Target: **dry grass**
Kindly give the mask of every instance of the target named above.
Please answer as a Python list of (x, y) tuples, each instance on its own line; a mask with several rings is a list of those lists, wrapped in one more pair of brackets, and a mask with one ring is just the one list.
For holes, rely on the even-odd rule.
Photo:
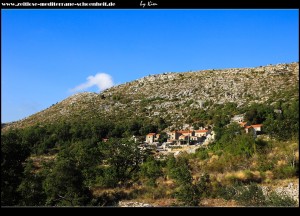
[(219, 156), (217, 155), (212, 155), (209, 160), (208, 163), (211, 164), (218, 160), (219, 158)]
[(208, 198), (209, 199), (204, 199), (200, 202), (200, 206), (207, 207), (236, 207), (238, 206), (235, 200), (229, 200), (227, 201), (223, 199), (219, 198), (214, 199)]
[(278, 160), (277, 162), (277, 166), (282, 166), (287, 164), (286, 160)]
[(274, 175), (273, 172), (268, 170), (268, 171), (265, 172), (265, 174), (266, 180), (270, 180), (274, 179)]
[(48, 155), (32, 156), (28, 159), (33, 161), (33, 166), (35, 167), (35, 171), (40, 171), (42, 168), (43, 163), (46, 162), (54, 161), (56, 159), (57, 155), (58, 154), (53, 155)]
[(236, 180), (239, 181), (244, 182), (248, 182), (252, 181), (256, 182), (260, 182), (262, 178), (259, 171), (241, 170), (239, 171), (233, 172), (229, 172), (224, 175), (218, 175), (218, 178), (217, 178), (219, 182), (224, 182), (229, 184)]
[(228, 176), (234, 176), (236, 179), (244, 181), (248, 178), (247, 174), (243, 171), (240, 171), (236, 172)]
[(296, 152), (295, 150), (294, 157), (295, 155), (295, 160), (298, 161), (299, 161), (299, 150), (297, 150)]
[(289, 183), (293, 183), (294, 185), (298, 185), (299, 183), (299, 178), (290, 178), (288, 179), (276, 179), (269, 183), (267, 182), (262, 183), (262, 185), (267, 186), (273, 188), (281, 187), (285, 187), (288, 186)]

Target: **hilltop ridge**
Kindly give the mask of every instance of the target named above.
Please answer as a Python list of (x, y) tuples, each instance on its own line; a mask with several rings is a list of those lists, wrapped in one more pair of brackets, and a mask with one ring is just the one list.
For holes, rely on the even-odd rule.
[(207, 110), (213, 105), (217, 104), (234, 103), (239, 107), (248, 105), (252, 103), (266, 103), (270, 104), (280, 100), (290, 100), (298, 97), (299, 66), (299, 62), (263, 66), (252, 68), (213, 69), (180, 73), (169, 72), (157, 75), (151, 75), (107, 89), (99, 93), (84, 92), (75, 94), (57, 103), (42, 111), (16, 122), (5, 124), (4, 129), (13, 128), (21, 128), (37, 124), (46, 124), (58, 121), (84, 121), (99, 118), (105, 118), (115, 121), (134, 118), (136, 116), (141, 116), (149, 118), (155, 118), (159, 117), (167, 120), (171, 125), (175, 125), (187, 123), (189, 114), (193, 110)]

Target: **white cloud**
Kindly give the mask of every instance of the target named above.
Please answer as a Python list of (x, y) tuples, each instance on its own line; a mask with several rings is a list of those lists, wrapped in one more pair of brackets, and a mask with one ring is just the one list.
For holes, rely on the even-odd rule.
[(91, 76), (87, 77), (87, 81), (86, 82), (79, 85), (72, 89), (70, 90), (73, 92), (81, 91), (87, 89), (91, 87), (96, 86), (98, 87), (99, 91), (101, 91), (108, 88), (112, 87), (114, 85), (112, 77), (108, 74), (104, 73), (98, 73), (94, 76)]

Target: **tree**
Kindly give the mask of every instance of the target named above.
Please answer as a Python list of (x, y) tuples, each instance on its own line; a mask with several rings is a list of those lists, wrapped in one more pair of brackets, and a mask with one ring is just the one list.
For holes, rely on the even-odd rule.
[(144, 122), (142, 127), (141, 127), (139, 131), (140, 135), (144, 136), (145, 135), (149, 133), (157, 133), (158, 129), (158, 126), (148, 122)]
[(258, 184), (252, 183), (250, 185), (246, 187), (242, 187), (240, 193), (237, 197), (237, 201), (242, 205), (247, 206), (265, 206), (266, 204), (266, 199), (264, 195), (263, 194), (262, 189), (257, 185)]
[(18, 188), (18, 192), (19, 192), (21, 196), (21, 201), (20, 199), (19, 205), (30, 206), (41, 206), (45, 205), (46, 199), (46, 195), (43, 188), (42, 183), (44, 179), (44, 176), (39, 172), (35, 171), (32, 160), (28, 160), (30, 161), (27, 161), (26, 166), (24, 172), (24, 178), (23, 178), (21, 183)]
[(193, 179), (189, 167), (187, 158), (179, 157), (177, 161), (174, 157), (170, 157), (167, 163), (167, 167), (169, 172), (170, 177), (174, 179), (177, 186), (177, 189), (175, 193), (175, 197), (180, 201), (182, 205), (189, 206), (198, 206), (203, 191), (200, 190), (202, 185), (198, 184), (193, 184)]
[(275, 113), (273, 112), (273, 108), (268, 105), (264, 104), (259, 104), (253, 103), (248, 109), (245, 114), (245, 120), (250, 122), (252, 124), (260, 124), (264, 121), (266, 120), (267, 115)]
[(175, 164), (174, 161), (175, 160), (171, 158), (169, 163), (169, 173), (170, 177), (174, 179), (178, 185), (183, 185), (188, 184), (192, 182), (192, 177), (189, 168), (188, 160), (186, 158), (180, 157), (176, 160)]
[(143, 154), (136, 143), (129, 141), (125, 139), (115, 139), (111, 138), (108, 142), (104, 143), (100, 143), (100, 151), (103, 155), (103, 160), (104, 158), (105, 163), (109, 168), (109, 172), (114, 174), (117, 182), (124, 183), (125, 181), (130, 179), (133, 175), (135, 173), (139, 170), (141, 162), (144, 158)]
[(63, 158), (58, 158), (52, 171), (48, 175), (45, 180), (43, 186), (46, 193), (47, 197), (46, 205), (57, 206), (80, 206), (85, 205), (89, 202), (91, 198), (91, 194), (87, 187), (84, 186), (83, 181), (83, 177), (80, 171), (77, 167), (75, 161), (70, 158)]
[(233, 123), (229, 125), (227, 126), (229, 127), (216, 127), (218, 128), (214, 129), (215, 131), (217, 136), (216, 140), (220, 143), (228, 143), (232, 141), (237, 135), (242, 133), (242, 128), (237, 123)]
[(134, 121), (130, 121), (127, 126), (127, 130), (130, 135), (134, 135), (136, 136), (140, 135), (139, 131), (141, 127), (141, 125), (139, 121), (137, 120), (132, 120)]
[(97, 173), (99, 164), (101, 164), (103, 157), (98, 147), (98, 143), (93, 140), (85, 139), (87, 140), (78, 141), (74, 143), (63, 151), (62, 150), (61, 155), (64, 154), (67, 159), (69, 157), (73, 159), (76, 164), (76, 165), (81, 172), (84, 179), (84, 184), (87, 186), (91, 186), (94, 182), (96, 178)]
[(175, 196), (183, 205), (188, 206), (198, 206), (200, 201), (200, 193), (196, 185), (192, 184), (184, 184), (186, 185), (181, 185), (178, 190), (175, 194)]
[(222, 128), (220, 137), (217, 141), (216, 145), (212, 146), (217, 150), (221, 150), (232, 155), (238, 155), (242, 156), (249, 157), (256, 151), (255, 138), (253, 134), (253, 132), (245, 133), (241, 127), (236, 123), (234, 123), (223, 129)]
[(167, 124), (165, 120), (161, 117), (157, 118), (154, 120), (154, 121), (160, 131), (161, 131), (167, 127)]
[(166, 142), (168, 137), (167, 133), (163, 132), (160, 134), (160, 136), (158, 140), (160, 143)]
[(295, 100), (290, 103), (291, 104), (286, 104), (282, 105), (282, 114), (278, 115), (273, 115), (269, 114), (266, 118), (265, 122), (264, 123), (264, 128), (265, 132), (273, 137), (278, 139), (281, 140), (287, 140), (292, 138), (293, 137), (298, 137), (299, 131), (299, 100)]
[(22, 180), (24, 168), (23, 164), (22, 164), (29, 155), (30, 152), (28, 147), (22, 144), (22, 141), (20, 135), (20, 131), (10, 131), (5, 134), (1, 135), (1, 205), (8, 206), (17, 205), (20, 199), (20, 195), (17, 189)]
[(123, 133), (126, 131), (125, 126), (123, 124), (119, 123), (115, 125), (114, 129), (110, 132), (109, 136), (111, 137), (122, 138)]
[(57, 125), (55, 133), (56, 133), (59, 140), (61, 141), (65, 141), (70, 140), (71, 136), (70, 129), (71, 129), (71, 125), (69, 123), (63, 122), (59, 122), (61, 123), (57, 123)]
[(155, 160), (156, 159), (152, 157), (148, 157), (148, 159), (142, 164), (141, 169), (141, 174), (142, 176), (147, 178), (147, 184), (150, 186), (156, 186), (156, 179), (162, 175), (161, 165), (159, 161)]

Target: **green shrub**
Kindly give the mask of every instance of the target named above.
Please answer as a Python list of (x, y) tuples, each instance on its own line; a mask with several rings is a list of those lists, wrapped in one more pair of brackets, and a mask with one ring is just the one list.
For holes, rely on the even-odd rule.
[(266, 162), (264, 163), (260, 161), (259, 160), (258, 170), (262, 172), (269, 171), (267, 170), (272, 170), (274, 167), (274, 162), (272, 161), (263, 160)]
[(274, 176), (276, 176), (276, 178), (281, 179), (290, 178), (296, 176), (297, 176), (297, 169), (298, 168), (294, 167), (288, 165), (284, 165), (286, 166), (281, 166), (274, 169)]
[(200, 148), (199, 148), (196, 153), (197, 157), (201, 160), (205, 160), (205, 159), (209, 158), (208, 151), (206, 149)]
[(297, 202), (291, 198), (287, 196), (281, 196), (274, 192), (272, 192), (268, 197), (267, 205), (269, 206), (284, 207), (288, 207), (297, 206)]
[(236, 189), (232, 186), (224, 186), (222, 187), (223, 186), (219, 187), (218, 194), (218, 196), (226, 200), (229, 200), (234, 199), (234, 198), (237, 193)]
[(199, 193), (201, 193), (201, 197), (209, 197), (211, 195), (212, 187), (209, 174), (205, 173), (203, 174), (202, 174), (199, 180), (196, 184), (196, 185), (198, 189)]
[(260, 174), (259, 172), (257, 176), (255, 173), (256, 172), (252, 172), (249, 170), (244, 170), (244, 171), (246, 177), (244, 181), (244, 183), (248, 183), (253, 182), (260, 183), (262, 179), (260, 175)]
[(253, 183), (247, 186), (244, 186), (239, 183), (235, 183), (234, 185), (225, 187), (219, 187), (218, 194), (218, 196), (226, 200), (229, 200), (233, 199), (237, 201), (239, 205), (248, 206), (267, 206), (284, 207), (297, 206), (297, 202), (291, 198), (287, 196), (278, 195), (277, 193), (273, 192), (272, 192), (267, 196), (264, 195), (262, 190), (257, 184)]
[(266, 199), (263, 193), (261, 188), (256, 184), (251, 183), (249, 186), (241, 188), (238, 195), (236, 197), (237, 202), (242, 205), (245, 206), (265, 206), (266, 204)]
[(96, 184), (99, 186), (107, 188), (112, 188), (118, 185), (118, 180), (116, 170), (110, 167), (107, 168), (103, 169), (101, 174), (96, 178)]
[(198, 189), (196, 185), (190, 184), (185, 184), (181, 186), (180, 186), (178, 191), (175, 193), (175, 197), (185, 206), (198, 206), (199, 204), (201, 194), (200, 194)]
[(147, 182), (146, 182), (148, 186), (152, 186), (152, 187), (156, 186), (156, 179), (161, 176), (162, 176), (162, 172), (161, 168), (160, 161), (155, 160), (153, 157), (149, 157), (146, 162), (143, 163), (141, 167), (141, 173), (140, 171), (141, 176), (146, 178), (147, 180)]
[(120, 200), (128, 198), (126, 193), (119, 191), (121, 192), (105, 192), (99, 196), (91, 200), (90, 204), (88, 205), (93, 206), (117, 206), (117, 205)]
[(145, 188), (145, 192), (143, 196), (144, 197), (152, 199), (161, 199), (167, 197), (166, 188), (163, 186), (159, 186), (154, 189), (153, 188), (152, 186)]
[(167, 163), (167, 165), (168, 173), (170, 177), (174, 179), (177, 185), (181, 185), (190, 184), (192, 181), (192, 177), (191, 172), (189, 166), (188, 160), (186, 158), (180, 157), (176, 160), (174, 157), (170, 157)]
[(267, 149), (268, 149), (269, 146), (270, 148), (270, 144), (266, 141), (261, 139), (257, 139), (256, 141), (255, 139), (256, 148), (257, 152), (265, 154)]

